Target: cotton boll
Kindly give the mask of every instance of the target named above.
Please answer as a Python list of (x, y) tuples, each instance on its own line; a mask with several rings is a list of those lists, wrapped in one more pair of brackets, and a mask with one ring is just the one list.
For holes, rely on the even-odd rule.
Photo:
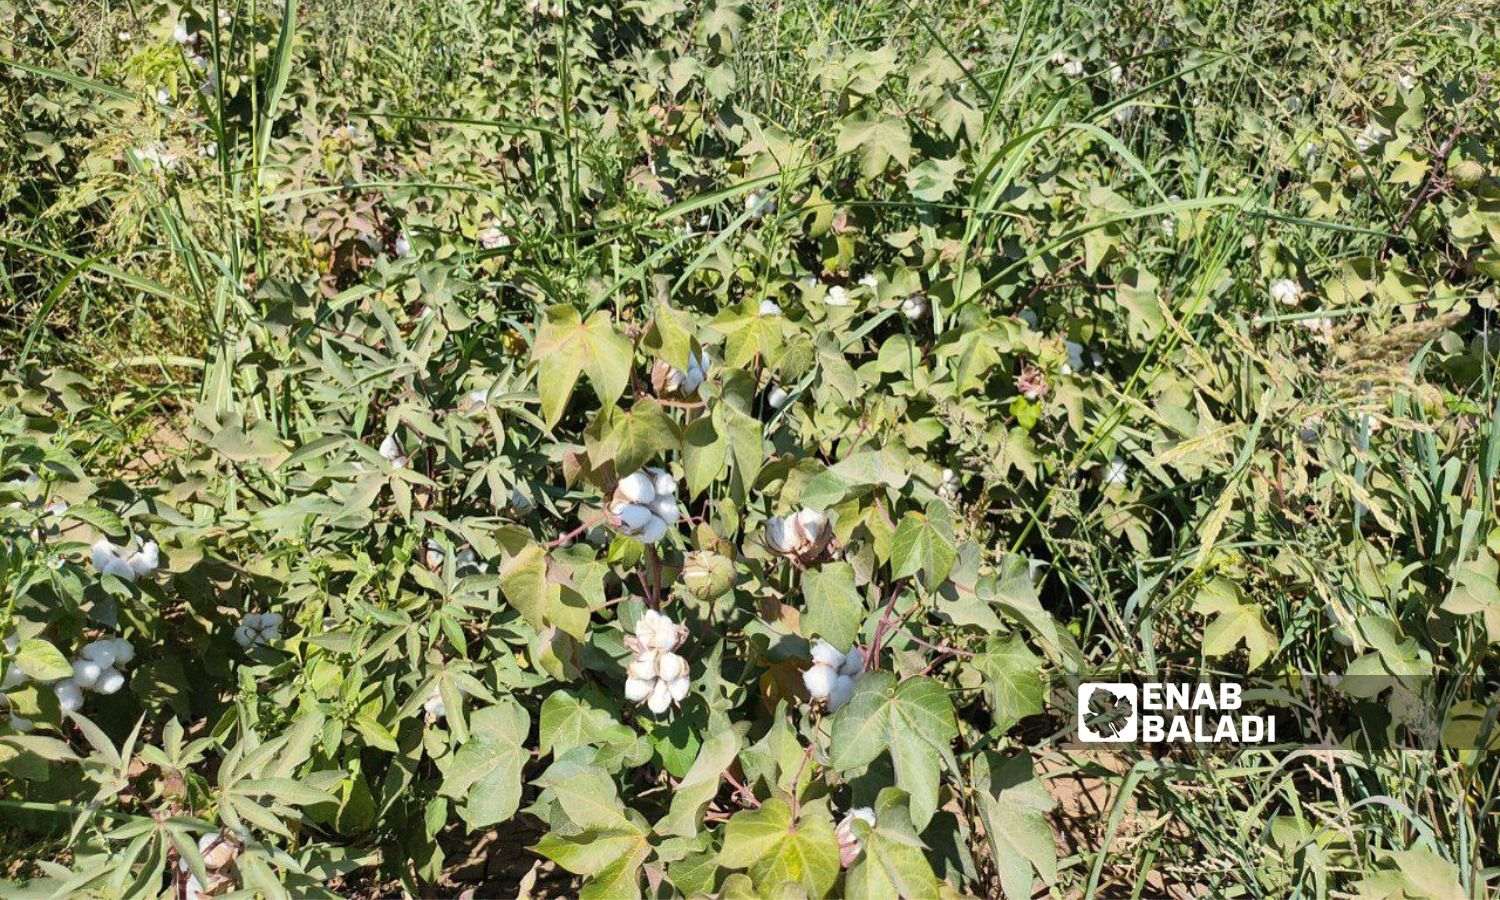
[(862, 844), (853, 827), (854, 820), (859, 820), (874, 828), (876, 819), (873, 810), (867, 806), (852, 809), (837, 825), (835, 835), (839, 848), (841, 867), (847, 868), (855, 862), (862, 849)]
[(234, 634), (234, 639), (243, 647), (248, 648), (254, 642), (254, 634), (247, 624), (242, 623), (236, 627)]
[(922, 294), (913, 294), (902, 301), (901, 310), (906, 318), (914, 321), (920, 319), (926, 315), (928, 307), (927, 299)]
[[(122, 637), (117, 637), (110, 641), (111, 648), (114, 653), (116, 665), (126, 665), (133, 661), (135, 654), (134, 648), (130, 641)], [(280, 622), (280, 616), (276, 616), (277, 621)]]
[(790, 553), (795, 544), (791, 529), (784, 518), (778, 517), (771, 517), (766, 524), (766, 535), (767, 543), (773, 551), (780, 553)]
[(829, 711), (836, 711), (846, 703), (852, 695), (855, 685), (855, 679), (849, 676), (837, 675), (833, 683), (828, 699), (828, 705)]
[(849, 297), (848, 292), (843, 286), (832, 286), (828, 291), (826, 298), (827, 305), (839, 307), (847, 306), (849, 303)]
[(647, 504), (655, 499), (655, 492), (652, 478), (643, 472), (636, 472), (621, 479), (616, 488), (616, 495), (630, 503), (637, 504)]
[(446, 708), (439, 689), (435, 684), (431, 692), (424, 702), (424, 710), (428, 715), (434, 719), (446, 719)]
[(1073, 372), (1081, 372), (1085, 367), (1084, 348), (1080, 343), (1065, 340), (1064, 344), (1067, 360), (1064, 369), (1065, 374)]
[(782, 311), (778, 304), (771, 300), (767, 299), (760, 302), (758, 310), (760, 316), (780, 316)]
[(652, 489), (655, 493), (656, 498), (672, 497), (676, 495), (678, 486), (676, 481), (667, 470), (656, 468), (651, 468), (644, 471), (650, 476)]
[(656, 674), (659, 679), (670, 682), (675, 681), (685, 675), (689, 669), (686, 662), (681, 656), (669, 651), (661, 654), (657, 661), (657, 670)]
[(123, 674), (116, 669), (111, 667), (101, 670), (94, 690), (102, 694), (109, 695), (116, 693), (123, 687), (125, 680)]
[(625, 696), (630, 702), (637, 703), (643, 702), (651, 695), (654, 684), (654, 679), (633, 678), (627, 678), (625, 685)]
[(72, 680), (82, 688), (91, 689), (95, 687), (104, 669), (99, 663), (86, 659), (79, 659), (72, 662), (73, 676)]
[(668, 529), (667, 523), (653, 515), (648, 520), (640, 531), (638, 538), (644, 543), (653, 544), (658, 542), (664, 538)]
[(1106, 468), (1103, 477), (1103, 482), (1107, 485), (1117, 485), (1124, 484), (1127, 479), (1128, 468), (1125, 462), (1119, 457), (1113, 457)]
[(859, 279), (858, 284), (872, 290), (876, 289), (878, 285), (878, 280), (874, 274), (867, 274)]
[(659, 498), (651, 507), (655, 516), (668, 526), (676, 524), (680, 517), (680, 511), (677, 502), (670, 498)]
[(659, 670), (658, 652), (648, 649), (632, 659), (627, 668), (627, 673), (629, 678), (640, 680), (649, 680), (657, 677)]
[(845, 655), (823, 639), (817, 639), (812, 646), (811, 653), (814, 663), (836, 668), (843, 664)]
[(273, 612), (263, 613), (262, 620), (264, 625), (271, 628), (279, 628), (284, 619), (281, 614)]
[(379, 454), (397, 468), (404, 467), (408, 458), (403, 454), (401, 446), (393, 434), (386, 437), (379, 446)]
[(57, 698), (59, 705), (64, 712), (71, 712), (78, 710), (83, 705), (83, 693), (79, 685), (70, 678), (58, 682), (52, 687)]
[(835, 669), (827, 665), (815, 664), (802, 673), (804, 684), (810, 696), (815, 700), (824, 700), (828, 699), (833, 689), (837, 677)]
[(397, 236), (393, 247), (395, 255), (399, 258), (404, 258), (410, 256), (412, 251), (411, 243), (404, 231)]
[(101, 538), (90, 547), (90, 558), (93, 566), (102, 573), (115, 558), (115, 548), (107, 539)]
[(3, 678), (0, 678), (0, 691), (5, 691), (23, 685), (28, 681), (28, 676), (12, 661), (7, 666)]
[(838, 668), (839, 675), (856, 676), (863, 670), (864, 662), (864, 651), (856, 645), (845, 656), (843, 662)]
[(624, 528), (633, 533), (643, 530), (649, 522), (654, 518), (649, 508), (629, 502), (620, 508), (617, 514)]
[(159, 548), (155, 541), (147, 541), (141, 548), (129, 558), (127, 562), (131, 571), (138, 577), (144, 577), (154, 572), (159, 567)]
[(91, 642), (80, 651), (80, 656), (84, 659), (94, 662), (102, 668), (113, 666), (117, 659), (113, 641), (106, 639), (102, 639)]
[(665, 681), (657, 680), (653, 685), (650, 696), (647, 701), (647, 706), (653, 714), (661, 714), (670, 708), (672, 700), (670, 687)]
[(788, 392), (778, 385), (772, 387), (767, 395), (767, 401), (769, 406), (774, 410), (778, 410), (785, 406), (790, 398)]
[(685, 698), (690, 688), (691, 683), (688, 676), (685, 674), (667, 683), (670, 695), (673, 701), (679, 703)]
[(794, 516), (794, 529), (796, 538), (803, 544), (809, 544), (816, 543), (821, 537), (828, 520), (825, 513), (809, 509), (803, 509)]
[(1293, 306), (1300, 302), (1303, 292), (1301, 287), (1297, 282), (1290, 279), (1280, 279), (1271, 283), (1269, 291), (1272, 299), (1284, 305)]

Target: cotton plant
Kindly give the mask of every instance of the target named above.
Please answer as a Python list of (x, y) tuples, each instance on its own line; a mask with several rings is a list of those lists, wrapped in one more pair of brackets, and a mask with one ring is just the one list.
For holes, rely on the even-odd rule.
[(689, 667), (687, 661), (675, 652), (686, 640), (687, 630), (664, 614), (648, 608), (637, 621), (633, 635), (627, 636), (624, 642), (633, 655), (627, 666), (627, 677), (624, 690), (627, 700), (637, 704), (644, 703), (653, 714), (660, 715), (685, 698), (690, 686)]
[(90, 556), (93, 566), (102, 574), (112, 575), (131, 582), (154, 573), (159, 566), (159, 548), (155, 541), (146, 541), (133, 550), (126, 546), (117, 546), (102, 537), (91, 546)]
[(668, 471), (658, 468), (647, 468), (622, 478), (617, 484), (607, 508), (611, 521), (621, 532), (646, 544), (658, 544), (677, 523), (681, 516), (676, 497), (678, 484)]
[(772, 517), (767, 520), (765, 528), (766, 545), (775, 553), (805, 561), (816, 557), (825, 549), (831, 538), (831, 529), (825, 513), (805, 508), (791, 515)]
[(273, 644), (281, 639), (280, 628), (284, 619), (281, 614), (273, 612), (251, 613), (244, 616), (235, 631), (234, 636), (237, 643), (246, 649)]
[(825, 299), (825, 303), (830, 306), (841, 307), (848, 306), (851, 301), (849, 292), (846, 288), (836, 285), (830, 287), (827, 292)]
[(802, 674), (804, 685), (813, 701), (824, 703), (830, 712), (836, 711), (846, 703), (852, 695), (858, 677), (864, 666), (864, 651), (856, 645), (845, 654), (821, 638), (813, 642), (812, 651), (813, 664)]
[(943, 468), (937, 492), (944, 500), (952, 501), (957, 499), (961, 488), (961, 482), (956, 472), (950, 468)]
[(380, 456), (388, 461), (393, 467), (398, 469), (403, 468), (409, 463), (409, 458), (405, 453), (395, 434), (391, 433), (384, 438), (378, 449)]

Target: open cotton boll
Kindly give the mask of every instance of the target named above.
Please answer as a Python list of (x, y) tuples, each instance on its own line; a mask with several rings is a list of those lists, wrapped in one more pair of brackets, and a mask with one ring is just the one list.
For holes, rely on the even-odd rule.
[(812, 544), (818, 542), (828, 521), (825, 513), (809, 509), (803, 509), (796, 514), (793, 520), (794, 531), (796, 539), (805, 544)]
[(82, 688), (91, 689), (96, 685), (104, 669), (99, 663), (86, 659), (78, 659), (73, 662), (73, 675), (72, 680)]
[(669, 651), (659, 654), (656, 665), (656, 675), (659, 679), (670, 682), (676, 681), (688, 672), (687, 662), (680, 656), (675, 653)]
[(908, 319), (914, 321), (920, 319), (926, 315), (928, 307), (927, 299), (922, 294), (913, 294), (904, 299), (901, 306), (902, 314)]
[(836, 675), (828, 699), (828, 708), (830, 712), (835, 711), (842, 707), (851, 697), (855, 686), (855, 680), (852, 676)]
[(652, 514), (636, 536), (641, 542), (651, 544), (658, 542), (664, 538), (668, 529), (667, 523)]
[(650, 507), (654, 515), (663, 521), (665, 525), (675, 524), (680, 518), (680, 510), (676, 500), (670, 497), (659, 497)]
[(834, 668), (828, 665), (815, 664), (802, 673), (804, 684), (813, 700), (825, 700), (829, 698), (838, 677)]
[(61, 709), (66, 712), (72, 712), (78, 710), (83, 705), (83, 692), (80, 686), (70, 678), (54, 683), (53, 689)]
[(658, 674), (658, 652), (653, 649), (647, 649), (633, 658), (627, 667), (628, 678), (640, 680), (650, 680), (656, 678)]
[(771, 300), (767, 299), (760, 302), (758, 310), (760, 316), (780, 316), (782, 311), (778, 304)]
[(126, 559), (126, 563), (133, 574), (137, 577), (144, 577), (153, 573), (159, 567), (159, 548), (155, 541), (146, 541), (141, 548)]
[(102, 668), (115, 665), (118, 659), (117, 647), (114, 641), (110, 639), (98, 639), (84, 646), (80, 651), (80, 657), (95, 663)]
[(848, 306), (850, 300), (848, 292), (843, 286), (834, 286), (829, 288), (825, 301), (828, 305), (838, 307)]
[[(134, 648), (130, 641), (122, 637), (117, 637), (109, 641), (110, 647), (114, 654), (116, 665), (126, 665), (133, 661), (135, 654)], [(277, 622), (281, 618), (277, 616)]]
[(677, 482), (668, 471), (658, 468), (649, 468), (644, 471), (651, 477), (651, 486), (657, 497), (675, 497), (678, 487)]
[(778, 410), (785, 406), (790, 398), (788, 392), (778, 385), (773, 385), (767, 395), (767, 401), (769, 406), (774, 410)]
[(124, 675), (113, 667), (102, 669), (94, 688), (97, 692), (106, 695), (114, 694), (122, 688), (125, 682)]
[(835, 834), (839, 849), (841, 868), (847, 868), (855, 862), (862, 849), (862, 844), (853, 827), (854, 820), (859, 820), (874, 828), (876, 821), (874, 811), (869, 807), (859, 807), (850, 810), (838, 824), (835, 830)]
[(652, 478), (643, 472), (636, 472), (620, 480), (616, 488), (616, 495), (630, 503), (637, 504), (649, 503), (655, 499), (655, 491)]
[(396, 468), (403, 468), (408, 460), (394, 434), (389, 434), (382, 442), (379, 447), (379, 454)]
[(424, 711), (434, 720), (446, 718), (446, 708), (438, 686), (434, 685), (430, 693), (424, 702)]
[(617, 514), (623, 526), (630, 532), (640, 532), (644, 530), (649, 522), (654, 518), (651, 511), (648, 507), (631, 503), (626, 503), (618, 510)]
[(773, 551), (780, 553), (791, 553), (796, 545), (791, 529), (783, 517), (770, 517), (765, 525), (767, 543)]
[(864, 651), (856, 645), (845, 656), (838, 668), (839, 675), (856, 676), (862, 671), (864, 664)]
[(824, 640), (818, 639), (812, 644), (811, 653), (814, 663), (836, 668), (843, 664), (846, 655)]
[(667, 682), (670, 697), (675, 703), (679, 703), (684, 699), (689, 691), (691, 682), (688, 676), (684, 674), (675, 679)]
[(671, 707), (672, 699), (671, 688), (666, 682), (659, 679), (654, 682), (651, 693), (646, 704), (652, 713), (661, 714)]
[(1300, 284), (1290, 279), (1279, 279), (1271, 283), (1269, 291), (1273, 300), (1282, 304), (1290, 306), (1298, 304), (1302, 298), (1303, 292)]
[(655, 681), (655, 678), (637, 678), (631, 677), (626, 679), (625, 688), (625, 696), (630, 702), (637, 703), (643, 702), (651, 695)]
[(1103, 483), (1107, 485), (1119, 485), (1126, 483), (1128, 470), (1127, 464), (1120, 457), (1113, 457), (1107, 466), (1103, 475)]

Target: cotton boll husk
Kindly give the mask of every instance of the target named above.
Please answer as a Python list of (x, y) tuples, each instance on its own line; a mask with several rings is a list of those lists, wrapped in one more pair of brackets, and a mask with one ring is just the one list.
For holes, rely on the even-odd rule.
[(803, 672), (803, 680), (810, 696), (816, 700), (829, 698), (834, 686), (837, 676), (834, 669), (828, 665), (816, 664)]
[(646, 504), (655, 499), (655, 491), (650, 477), (643, 472), (636, 472), (620, 480), (615, 492), (618, 496), (634, 504)]
[(645, 528), (650, 521), (654, 518), (649, 508), (645, 506), (629, 503), (622, 507), (617, 514), (623, 526), (631, 532), (638, 532)]
[(649, 680), (657, 677), (659, 669), (659, 661), (657, 651), (649, 649), (633, 658), (627, 667), (628, 676), (633, 679)]
[(851, 697), (855, 686), (855, 679), (849, 676), (837, 675), (832, 686), (828, 699), (828, 706), (830, 711), (835, 711), (845, 704)]
[(73, 681), (82, 688), (91, 689), (96, 685), (104, 669), (100, 664), (88, 659), (78, 659), (73, 662)]
[(124, 686), (125, 680), (123, 674), (111, 667), (101, 670), (95, 688), (98, 693), (109, 695), (116, 693)]
[(655, 543), (659, 541), (666, 535), (668, 528), (667, 523), (660, 518), (653, 515), (648, 520), (640, 531), (639, 538), (643, 543)]
[(625, 695), (628, 701), (639, 703), (647, 699), (651, 695), (654, 683), (654, 679), (627, 678), (625, 685)]
[(656, 714), (661, 714), (670, 708), (672, 700), (669, 684), (658, 679), (654, 684), (647, 704), (650, 711)]
[(657, 677), (668, 682), (674, 681), (686, 674), (688, 670), (686, 662), (682, 657), (669, 651), (661, 654), (657, 660), (656, 671)]
[(819, 639), (812, 644), (811, 654), (815, 663), (824, 665), (837, 669), (843, 662), (846, 656), (825, 640)]
[(670, 694), (674, 702), (681, 702), (686, 696), (690, 687), (690, 680), (687, 675), (683, 675), (674, 680), (667, 682)]

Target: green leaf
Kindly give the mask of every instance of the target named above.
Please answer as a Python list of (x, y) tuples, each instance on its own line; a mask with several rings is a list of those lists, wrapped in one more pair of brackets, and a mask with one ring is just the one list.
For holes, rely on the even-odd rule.
[(918, 829), (925, 828), (937, 808), (940, 769), (944, 758), (951, 758), (951, 743), (958, 733), (952, 703), (944, 686), (927, 677), (914, 677), (899, 682), (891, 672), (871, 672), (860, 677), (850, 700), (834, 715), (831, 727), (831, 766), (842, 773), (866, 766), (888, 747), (895, 769), (897, 784), (911, 795), (912, 820)]
[(722, 774), (737, 759), (741, 746), (740, 734), (732, 728), (725, 728), (715, 733), (705, 741), (693, 765), (674, 790), (668, 814), (654, 827), (659, 834), (692, 837), (700, 831), (704, 809), (717, 792)]
[(14, 663), (30, 678), (40, 682), (48, 682), (71, 677), (73, 673), (72, 667), (65, 655), (47, 641), (33, 638), (23, 640), (19, 643)]
[(550, 428), (560, 420), (580, 374), (586, 372), (595, 394), (604, 406), (612, 405), (622, 394), (628, 384), (633, 355), (632, 343), (614, 329), (608, 313), (602, 310), (594, 313), (585, 323), (576, 309), (565, 305), (548, 308), (532, 348), (532, 357), (538, 366), (538, 386), (544, 418)]
[(868, 181), (881, 175), (893, 159), (903, 167), (908, 165), (912, 149), (910, 130), (904, 119), (871, 111), (872, 104), (867, 104), (841, 121), (835, 140), (836, 151), (842, 154), (858, 151), (861, 175)]
[(536, 784), (551, 791), (569, 820), (580, 829), (595, 829), (610, 830), (633, 827), (619, 798), (615, 783), (608, 773), (593, 762), (594, 754), (590, 751), (582, 750), (569, 753), (557, 760), (536, 780)]
[(440, 794), (464, 801), (461, 813), (471, 830), (502, 822), (512, 817), (518, 808), (521, 795), (523, 766), (531, 757), (525, 745), (530, 727), (530, 719), (525, 709), (513, 699), (506, 697), (496, 704), (475, 711), (469, 718), (469, 736), (445, 768)]
[(900, 578), (922, 572), (923, 582), (929, 591), (937, 590), (952, 568), (957, 556), (954, 538), (951, 515), (944, 503), (933, 501), (924, 513), (912, 511), (904, 515), (892, 539), (891, 560), (893, 577)]
[(918, 164), (907, 173), (906, 182), (909, 190), (917, 199), (929, 202), (938, 202), (954, 190), (956, 177), (963, 168), (963, 162), (960, 156), (945, 160), (928, 159)]
[(638, 741), (634, 731), (614, 717), (608, 710), (592, 705), (588, 700), (565, 691), (552, 691), (544, 701), (540, 710), (539, 747), (541, 754), (551, 753), (558, 758), (577, 746), (633, 745)]
[(1014, 635), (1006, 642), (992, 637), (987, 643), (985, 652), (975, 657), (974, 666), (985, 676), (985, 687), (994, 719), (993, 728), (998, 731), (1005, 731), (1022, 718), (1042, 712), (1043, 686), (1041, 675), (1042, 660), (1033, 653), (1020, 635)]
[(801, 577), (805, 611), (802, 616), (802, 630), (806, 637), (820, 636), (836, 647), (847, 649), (853, 644), (865, 614), (865, 604), (855, 585), (855, 576), (852, 566), (846, 562), (833, 562), (804, 572)]
[(1442, 604), (1442, 610), (1458, 615), (1482, 614), (1489, 642), (1494, 643), (1500, 642), (1500, 563), (1487, 554), (1482, 554), (1478, 559), (1455, 565), (1451, 573), (1452, 587)]
[(618, 473), (627, 474), (637, 470), (658, 456), (681, 448), (680, 427), (661, 405), (651, 399), (641, 399), (634, 403), (627, 414), (613, 416), (613, 425), (606, 438), (590, 451), (590, 460), (596, 465), (612, 460)]
[(689, 497), (696, 497), (725, 471), (730, 446), (715, 426), (713, 417), (703, 416), (692, 421), (684, 431), (682, 462), (687, 484), (687, 489)]
[(1249, 651), (1249, 668), (1253, 670), (1268, 658), (1276, 643), (1276, 636), (1267, 623), (1260, 608), (1252, 602), (1246, 601), (1236, 584), (1221, 576), (1216, 576), (1200, 589), (1194, 602), (1193, 609), (1201, 614), (1217, 616), (1205, 627), (1202, 646), (1205, 656), (1216, 657), (1229, 655), (1242, 640)]
[(1024, 753), (1006, 759), (986, 752), (975, 760), (974, 782), (992, 858), (998, 870), (1002, 889), (1007, 900), (1026, 900), (1033, 896), (1033, 879), (1039, 874), (1049, 885), (1057, 880), (1056, 844), (1046, 815), (1055, 803), (1041, 782), (1034, 777), (1030, 757)]
[(838, 845), (833, 826), (826, 813), (807, 810), (794, 824), (790, 805), (780, 798), (770, 798), (757, 809), (737, 812), (724, 828), (724, 843), (719, 855), (719, 863), (727, 868), (748, 869), (761, 896), (774, 895), (778, 887), (788, 884), (797, 885), (810, 896), (823, 897), (831, 890), (840, 870)]

